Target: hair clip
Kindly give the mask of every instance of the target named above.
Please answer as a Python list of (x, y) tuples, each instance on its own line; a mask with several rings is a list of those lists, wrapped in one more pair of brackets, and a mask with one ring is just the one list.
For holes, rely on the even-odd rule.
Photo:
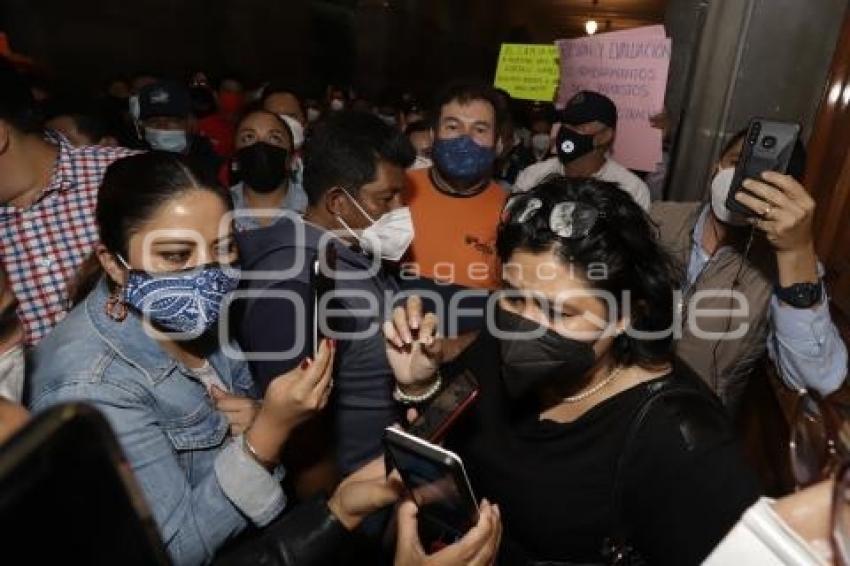
[(553, 206), (549, 221), (549, 226), (552, 232), (563, 238), (574, 239), (586, 237), (595, 225), (598, 219), (602, 215), (598, 209), (588, 204), (572, 201), (558, 203)]

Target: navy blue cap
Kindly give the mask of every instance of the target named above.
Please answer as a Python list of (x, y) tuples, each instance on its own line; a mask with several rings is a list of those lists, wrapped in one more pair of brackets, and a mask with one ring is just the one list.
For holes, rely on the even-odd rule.
[(139, 118), (143, 120), (153, 117), (169, 117), (186, 118), (191, 112), (191, 99), (188, 89), (180, 83), (169, 81), (161, 81), (146, 86), (139, 92), (139, 107), (140, 111)]

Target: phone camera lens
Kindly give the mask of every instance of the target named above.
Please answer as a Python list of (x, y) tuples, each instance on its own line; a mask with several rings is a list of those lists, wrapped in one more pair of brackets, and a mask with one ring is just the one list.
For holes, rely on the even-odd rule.
[(772, 136), (766, 136), (762, 141), (762, 146), (766, 149), (771, 149), (775, 147), (777, 142), (776, 138)]

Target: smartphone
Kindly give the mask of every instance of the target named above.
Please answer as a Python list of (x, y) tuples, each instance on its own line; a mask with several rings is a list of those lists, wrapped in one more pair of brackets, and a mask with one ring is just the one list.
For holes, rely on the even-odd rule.
[(464, 412), (477, 400), (479, 393), (479, 385), (475, 376), (467, 369), (451, 381), (439, 395), (430, 402), (426, 408), (421, 411), (419, 417), (406, 429), (409, 433), (434, 443), (439, 442), (444, 439), (451, 427)]
[[(89, 404), (71, 403), (56, 406), (38, 414), (20, 431), (2, 446), (0, 465), (0, 530), (3, 534), (3, 555), (25, 557), (27, 564), (86, 564), (167, 565), (171, 564), (147, 501), (106, 418)], [(35, 532), (49, 533), (48, 539), (36, 534), (37, 544), (32, 543)]]
[[(325, 247), (324, 252), (320, 252), (313, 264), (312, 278), (313, 300), (312, 338), (313, 342), (313, 353), (314, 359), (318, 354), (319, 346), (323, 337), (321, 330), (320, 320), (324, 317), (327, 323), (324, 311), (321, 311), (322, 298), (335, 290), (335, 282), (327, 273), (334, 273), (336, 269), (336, 249), (334, 245), (330, 243)], [(324, 253), (326, 266), (326, 270), (322, 270), (322, 253)]]
[(760, 179), (762, 173), (769, 170), (784, 174), (787, 173), (789, 164), (800, 134), (801, 128), (797, 123), (785, 122), (754, 118), (750, 122), (741, 153), (734, 175), (731, 189), (728, 195), (726, 203), (727, 208), (733, 212), (747, 216), (756, 215), (753, 211), (738, 202), (735, 197), (739, 191), (745, 191), (741, 184), (747, 179)]
[(419, 509), (420, 521), (426, 522), (437, 537), (450, 543), (459, 539), (478, 522), (479, 508), (462, 461), (456, 454), (399, 429), (388, 427), (385, 431), (384, 443), (387, 454)]

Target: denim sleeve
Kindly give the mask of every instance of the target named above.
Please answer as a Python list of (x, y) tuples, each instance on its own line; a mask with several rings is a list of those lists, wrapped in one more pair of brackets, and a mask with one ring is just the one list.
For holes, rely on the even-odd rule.
[(770, 302), (770, 314), (771, 322), (767, 345), (770, 357), (776, 363), (783, 380), (793, 389), (811, 388), (824, 395), (831, 393), (838, 389), (843, 382), (848, 370), (848, 355), (846, 347), (830, 316), (828, 302), (826, 298), (816, 307), (809, 309), (799, 309), (783, 305), (774, 294)]
[[(283, 507), (283, 495), (280, 487), (270, 488), (271, 476), (254, 463), (256, 470), (242, 462), (233, 462), (239, 458), (233, 454), (233, 442), (217, 455), (214, 468), (190, 481), (176, 454), (173, 445), (158, 424), (143, 391), (134, 391), (130, 382), (127, 387), (104, 383), (66, 382), (60, 386), (49, 390), (33, 401), (32, 409), (36, 411), (62, 402), (81, 401), (91, 404), (103, 413), (112, 426), (150, 506), (171, 559), (177, 566), (210, 563), (217, 549), (248, 526), (246, 517), (262, 522), (269, 519)], [(222, 474), (228, 474), (227, 485), (231, 488), (225, 490), (220, 480)], [(269, 500), (258, 506), (255, 501), (262, 497), (260, 490)], [(260, 486), (246, 487), (263, 475)], [(241, 482), (245, 484), (240, 490), (229, 486)]]

